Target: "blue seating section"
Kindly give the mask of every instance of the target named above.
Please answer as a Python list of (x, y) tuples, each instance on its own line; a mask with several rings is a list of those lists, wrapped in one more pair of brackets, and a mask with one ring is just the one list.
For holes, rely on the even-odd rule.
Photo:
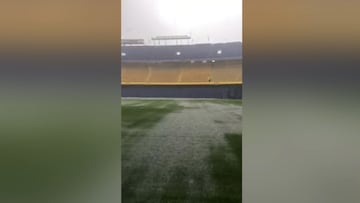
[(233, 42), (229, 43), (205, 44), (183, 45), (154, 46), (122, 46), (122, 62), (151, 62), (174, 61), (188, 61), (195, 60), (193, 61), (212, 60), (221, 60), (238, 59), (242, 59), (242, 42)]

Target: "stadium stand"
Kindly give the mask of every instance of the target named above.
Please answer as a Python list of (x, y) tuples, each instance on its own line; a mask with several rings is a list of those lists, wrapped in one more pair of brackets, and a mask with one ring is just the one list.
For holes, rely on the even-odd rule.
[(172, 61), (189, 61), (193, 60), (197, 61), (208, 60), (219, 60), (242, 59), (242, 42), (232, 42), (230, 43), (207, 44), (185, 45), (181, 45), (173, 46), (175, 45), (163, 46), (122, 46), (122, 62), (149, 62)]
[(134, 63), (124, 64), (122, 68), (122, 81), (124, 84), (137, 83), (155, 83), (160, 84), (162, 83), (167, 84), (172, 83), (177, 84), (196, 83), (203, 84), (207, 83), (210, 84), (215, 83), (219, 84), (224, 83), (224, 84), (231, 83), (242, 83), (242, 65), (240, 61), (217, 61), (219, 62), (207, 63), (191, 63), (187, 62), (179, 63), (172, 62), (148, 64), (142, 63)]
[(121, 78), (123, 82), (146, 82), (149, 72), (149, 69), (146, 64), (138, 64), (140, 63), (132, 64), (130, 63), (123, 67), (121, 71), (122, 71), (122, 78)]
[(197, 82), (202, 83), (206, 83), (210, 82), (211, 74), (211, 66), (208, 64), (199, 63), (195, 63), (193, 64), (189, 63), (185, 65), (183, 65), (182, 69), (182, 73), (181, 77), (180, 82), (187, 83), (192, 83)]
[(122, 65), (122, 70), (121, 79), (123, 96), (184, 97), (204, 97), (227, 98), (241, 98), (242, 86), (242, 71), (241, 42), (217, 44), (186, 45), (174, 46), (128, 46), (122, 47)]
[(222, 82), (242, 82), (242, 63), (239, 61), (218, 61), (220, 62), (213, 63), (212, 74), (211, 72), (212, 77), (212, 81), (215, 82), (221, 83)]
[(150, 70), (149, 79), (145, 82), (154, 83), (175, 83), (179, 82), (179, 78), (181, 74), (181, 64), (175, 63), (160, 63), (158, 64), (150, 64), (149, 66)]

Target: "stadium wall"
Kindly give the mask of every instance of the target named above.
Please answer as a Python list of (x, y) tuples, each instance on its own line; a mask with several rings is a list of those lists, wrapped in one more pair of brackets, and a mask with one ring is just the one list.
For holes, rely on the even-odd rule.
[(228, 84), (226, 85), (122, 85), (122, 89), (121, 91), (122, 97), (159, 97), (182, 98), (210, 98), (233, 99), (242, 99), (242, 84)]

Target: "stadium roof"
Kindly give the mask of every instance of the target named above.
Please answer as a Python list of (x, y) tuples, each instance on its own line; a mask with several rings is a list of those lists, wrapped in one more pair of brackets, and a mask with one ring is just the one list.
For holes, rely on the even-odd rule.
[(140, 44), (144, 44), (144, 39), (122, 39), (121, 42), (122, 45), (133, 44), (138, 44), (136, 45)]
[(173, 36), (157, 36), (152, 38), (152, 40), (176, 40), (187, 39), (191, 39), (191, 37), (186, 35), (175, 35)]
[(174, 61), (188, 61), (195, 60), (193, 61), (214, 60), (241, 59), (242, 59), (242, 42), (232, 42), (230, 43), (207, 44), (185, 45), (180, 45), (158, 46), (122, 46), (122, 61), (127, 62), (151, 62)]

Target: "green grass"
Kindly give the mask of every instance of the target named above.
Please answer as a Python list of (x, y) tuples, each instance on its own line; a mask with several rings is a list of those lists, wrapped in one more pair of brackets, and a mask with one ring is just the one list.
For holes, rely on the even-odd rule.
[[(126, 105), (122, 105), (122, 124), (123, 132), (122, 136), (127, 136), (127, 129), (148, 129), (161, 120), (165, 115), (169, 113), (177, 110), (181, 110), (181, 107), (177, 105), (176, 101), (166, 100), (148, 100), (141, 102), (134, 102), (130, 104)], [(141, 104), (139, 106), (136, 104)]]
[(195, 100), (190, 100), (188, 101), (195, 102), (200, 102), (198, 103), (206, 102), (216, 104), (231, 104), (239, 106), (243, 105), (242, 104), (242, 100), (238, 99), (193, 99)]
[(131, 202), (132, 199), (133, 201), (133, 197), (136, 196), (135, 191), (137, 187), (145, 177), (148, 166), (145, 164), (141, 164), (141, 165), (137, 167), (132, 169), (132, 170), (128, 175), (128, 176), (127, 180), (122, 182), (122, 198), (123, 202)]
[(152, 127), (162, 119), (166, 115), (169, 113), (181, 110), (182, 108), (175, 101), (167, 100), (147, 100), (143, 101), (135, 100), (128, 100), (125, 102), (131, 102), (126, 104), (122, 104), (121, 114), (122, 120), (121, 128), (122, 144), (122, 152), (126, 152), (122, 154), (122, 159), (125, 160), (126, 159), (127, 151), (144, 136), (146, 131)]
[[(177, 103), (176, 101), (168, 100), (146, 100), (142, 101), (136, 100), (125, 100), (122, 105), (122, 162), (126, 162), (129, 158), (128, 156), (131, 149), (133, 145), (137, 143), (146, 135), (146, 131), (162, 120), (167, 114), (178, 111), (182, 109)], [(127, 173), (127, 179), (122, 184), (122, 202), (138, 202), (133, 199), (140, 199), (147, 198), (143, 201), (147, 202), (151, 202), (152, 191), (147, 191), (147, 197), (134, 197), (135, 195), (134, 191), (136, 190), (138, 184), (144, 179), (148, 166), (146, 163), (141, 163), (139, 166), (132, 168), (132, 170)], [(121, 171), (127, 172), (125, 168)]]
[(185, 167), (178, 167), (180, 168), (176, 168), (174, 173), (171, 177), (165, 188), (166, 189), (162, 192), (161, 197), (162, 202), (166, 202), (173, 201), (171, 202), (178, 201), (180, 202), (185, 200), (189, 189), (189, 184), (185, 181), (187, 180), (187, 176), (189, 176), (189, 172), (187, 171)]
[(211, 166), (213, 179), (216, 181), (216, 190), (214, 199), (219, 200), (219, 202), (232, 202), (236, 203), (241, 202), (242, 180), (242, 143), (241, 134), (225, 134), (225, 138), (228, 145), (212, 146), (210, 151), (209, 164)]
[[(224, 203), (241, 202), (242, 180), (241, 162), (242, 150), (241, 134), (229, 134), (225, 133), (224, 136), (225, 143), (218, 145), (209, 145), (209, 155), (205, 161), (207, 163), (214, 186), (214, 190), (210, 195), (207, 191), (208, 187), (204, 180), (204, 175), (188, 168), (188, 166), (173, 168), (171, 175), (160, 191), (153, 187), (148, 187), (146, 191), (142, 191), (140, 196), (135, 192), (138, 187), (145, 178), (151, 163), (145, 160), (141, 163), (137, 163), (135, 167), (122, 168), (126, 175), (126, 180), (122, 184), (122, 196), (123, 202), (162, 202), (166, 203), (185, 202)], [(146, 133), (162, 120), (166, 115), (183, 110), (191, 111), (191, 108), (184, 108), (178, 105), (178, 100), (128, 100), (122, 104), (122, 162), (125, 163), (130, 160), (129, 155), (133, 146), (146, 136), (151, 136)], [(192, 102), (214, 103), (224, 105), (232, 104), (241, 106), (241, 100), (188, 100)], [(205, 191), (202, 193), (191, 193), (191, 188), (188, 181), (190, 176), (196, 185), (197, 191)], [(219, 124), (224, 124), (224, 121), (213, 121)], [(153, 178), (158, 180), (156, 176)], [(157, 175), (161, 176), (161, 173)]]

